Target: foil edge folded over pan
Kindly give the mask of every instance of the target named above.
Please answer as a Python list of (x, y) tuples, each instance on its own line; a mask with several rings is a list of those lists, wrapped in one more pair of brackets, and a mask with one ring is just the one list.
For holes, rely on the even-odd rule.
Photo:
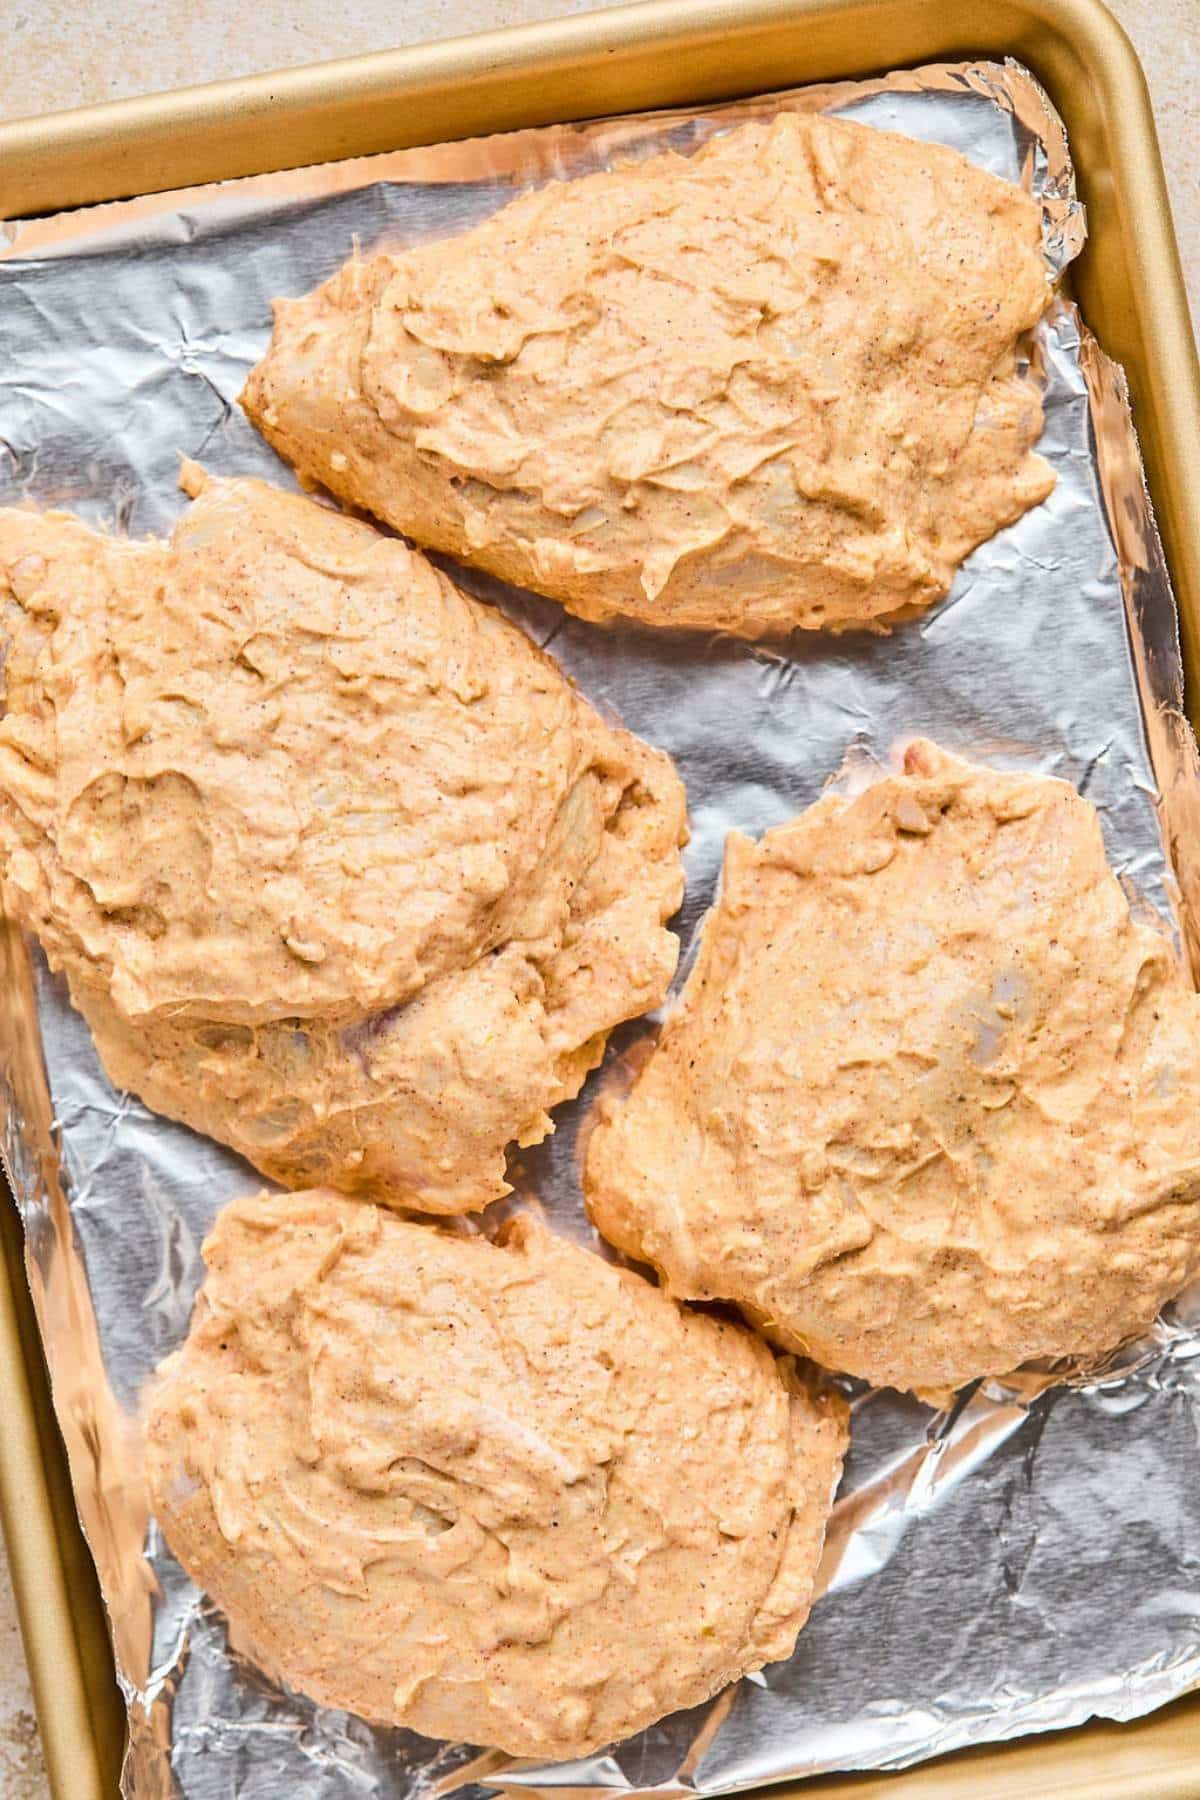
[[(968, 1390), (945, 1409), (853, 1387), (856, 1438), (821, 1568), (822, 1599), (790, 1660), (586, 1763), (542, 1769), (369, 1726), (286, 1693), (240, 1659), (222, 1621), (172, 1560), (148, 1514), (138, 1471), (137, 1396), (151, 1367), (182, 1338), (201, 1272), (199, 1242), (221, 1202), (259, 1180), (227, 1153), (111, 1090), (84, 1029), (35, 947), (7, 925), (0, 1033), (0, 1144), (26, 1226), (28, 1266), (83, 1523), (102, 1577), (132, 1729), (125, 1791), (140, 1795), (414, 1795), (503, 1788), (514, 1794), (720, 1793), (833, 1769), (896, 1767), (965, 1744), (1149, 1710), (1200, 1682), (1200, 1604), (1188, 1595), (1200, 1557), (1200, 1510), (1190, 1473), (1200, 1424), (1200, 1292), (1183, 1295), (1147, 1337), (1094, 1368), (1033, 1369)], [(462, 570), (458, 578), (545, 641), (595, 702), (674, 753), (689, 786), (694, 830), (681, 930), (686, 950), (715, 886), (725, 829), (759, 830), (815, 799), (849, 748), (882, 760), (895, 738), (922, 730), (971, 755), (1068, 776), (1098, 805), (1109, 851), (1137, 905), (1153, 910), (1195, 967), (1200, 947), (1200, 782), (1183, 704), (1177, 620), (1122, 378), (1062, 297), (1038, 332), (1034, 353), (1048, 380), (1046, 450), (1060, 475), (1052, 501), (974, 553), (942, 607), (891, 635), (768, 648), (722, 643), (684, 648), (639, 633), (597, 633), (548, 603)], [(161, 532), (180, 508), (172, 459), (184, 450), (220, 472), (289, 477), (234, 407), (242, 375), (266, 344), (270, 294), (305, 291), (352, 247), (460, 230), (529, 185), (676, 146), (785, 107), (837, 110), (955, 147), (1032, 188), (1043, 201), (1047, 266), (1061, 276), (1085, 230), (1062, 125), (1029, 73), (1012, 63), (943, 65), (727, 105), (514, 133), (136, 200), (8, 227), (0, 261), (0, 330), (11, 343), (0, 385), (1, 497), (68, 506), (105, 525)], [(573, 1134), (596, 1089), (558, 1114), (556, 1137), (514, 1163), (515, 1204), (540, 1204), (556, 1227), (593, 1242), (579, 1203)], [(645, 1020), (616, 1035), (614, 1056), (651, 1026)]]

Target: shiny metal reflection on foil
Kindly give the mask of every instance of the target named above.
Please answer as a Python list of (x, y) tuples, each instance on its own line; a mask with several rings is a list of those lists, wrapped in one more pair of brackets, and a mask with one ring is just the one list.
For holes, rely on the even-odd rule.
[[(578, 1765), (539, 1768), (370, 1726), (287, 1694), (247, 1664), (148, 1520), (138, 1472), (136, 1408), (147, 1375), (183, 1337), (201, 1272), (200, 1243), (221, 1204), (259, 1179), (233, 1156), (111, 1089), (85, 1030), (37, 951), (8, 927), (0, 1028), (1, 1146), (26, 1223), (29, 1266), (83, 1522), (100, 1569), (132, 1724), (125, 1792), (139, 1796), (437, 1796), (502, 1788), (514, 1795), (715, 1794), (823, 1770), (893, 1767), (962, 1745), (1151, 1709), (1200, 1681), (1200, 1482), (1200, 1292), (1171, 1306), (1148, 1339), (1092, 1370), (1031, 1370), (966, 1391), (944, 1410), (906, 1396), (854, 1390), (854, 1442), (822, 1566), (822, 1597), (792, 1656), (711, 1703)], [(1153, 909), (1194, 960), (1200, 937), (1200, 784), (1184, 715), (1176, 613), (1147, 497), (1123, 379), (1059, 299), (1033, 347), (1047, 382), (1044, 450), (1060, 478), (1052, 499), (969, 557), (947, 602), (888, 636), (806, 637), (782, 649), (594, 629), (545, 601), (464, 571), (463, 584), (511, 613), (558, 657), (593, 701), (674, 754), (692, 798), (684, 951), (712, 897), (728, 828), (756, 833), (812, 802), (850, 750), (884, 759), (894, 741), (920, 731), (969, 754), (1069, 778), (1099, 807), (1109, 852), (1139, 904)], [(272, 296), (307, 291), (354, 248), (448, 234), (481, 218), (527, 186), (673, 145), (684, 150), (747, 115), (825, 107), (955, 148), (1042, 196), (1048, 266), (1060, 275), (1083, 240), (1062, 127), (1032, 78), (1014, 64), (944, 66), (703, 110), (517, 133), (114, 205), (9, 228), (0, 260), (0, 484), (3, 499), (60, 505), (137, 534), (164, 530), (179, 511), (178, 456), (291, 482), (234, 404), (245, 373), (267, 343)], [(539, 1201), (556, 1227), (594, 1244), (579, 1198), (574, 1138), (596, 1080), (514, 1170), (518, 1204)], [(617, 1057), (651, 1027), (644, 1021), (617, 1034)]]

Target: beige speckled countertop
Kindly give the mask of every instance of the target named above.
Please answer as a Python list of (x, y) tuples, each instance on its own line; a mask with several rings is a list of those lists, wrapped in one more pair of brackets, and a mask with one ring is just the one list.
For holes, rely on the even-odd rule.
[[(7, 75), (0, 93), (0, 117), (67, 107), (203, 81), (588, 10), (606, 0), (257, 0), (248, 45), (246, 0), (166, 0), (142, 9), (130, 8), (127, 0), (0, 0), (0, 63)], [(1200, 321), (1200, 0), (1108, 0), (1139, 49), (1148, 74), (1194, 314)], [(47, 1793), (7, 1572), (0, 1547), (0, 1800), (43, 1800)]]

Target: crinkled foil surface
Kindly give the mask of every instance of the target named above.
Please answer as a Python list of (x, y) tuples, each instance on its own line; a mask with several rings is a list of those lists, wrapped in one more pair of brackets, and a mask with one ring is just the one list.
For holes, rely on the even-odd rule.
[[(60, 982), (9, 928), (0, 1025), (4, 1151), (27, 1230), (28, 1259), (83, 1521), (104, 1583), (132, 1725), (126, 1794), (356, 1800), (504, 1788), (515, 1794), (721, 1793), (825, 1770), (896, 1767), (955, 1747), (1085, 1720), (1137, 1716), (1200, 1682), (1200, 1290), (1175, 1304), (1148, 1339), (1095, 1370), (1042, 1370), (965, 1391), (947, 1411), (890, 1393), (856, 1391), (853, 1447), (830, 1533), (818, 1604), (793, 1656), (712, 1703), (582, 1764), (538, 1769), (366, 1725), (283, 1692), (240, 1660), (223, 1624), (165, 1550), (138, 1488), (135, 1410), (147, 1375), (183, 1337), (202, 1270), (199, 1245), (221, 1204), (259, 1179), (232, 1156), (112, 1090)], [(1156, 910), (1186, 949), (1194, 943), (1198, 784), (1181, 699), (1176, 615), (1149, 511), (1122, 380), (1060, 300), (1032, 351), (1048, 384), (1044, 449), (1060, 478), (1052, 498), (971, 556), (946, 603), (888, 636), (805, 637), (785, 651), (589, 627), (549, 603), (468, 574), (463, 583), (511, 613), (560, 659), (593, 701), (675, 756), (691, 798), (684, 950), (712, 897), (728, 828), (756, 833), (812, 802), (851, 748), (883, 760), (896, 740), (921, 731), (971, 755), (1067, 777), (1099, 807), (1110, 855), (1141, 904)], [(1015, 66), (963, 64), (711, 110), (535, 131), (178, 194), (10, 228), (0, 267), (0, 488), (3, 500), (61, 505), (136, 534), (164, 531), (185, 504), (175, 485), (181, 451), (220, 471), (290, 479), (235, 406), (235, 394), (268, 339), (271, 296), (307, 291), (362, 245), (449, 234), (483, 217), (525, 186), (673, 144), (685, 150), (746, 113), (822, 106), (955, 148), (1044, 196), (1047, 260), (1061, 273), (1084, 236), (1061, 127), (1031, 79)], [(597, 1089), (595, 1076), (548, 1142), (513, 1169), (519, 1201), (536, 1193), (557, 1228), (587, 1239), (573, 1154), (575, 1127)], [(619, 1032), (613, 1056), (650, 1025)]]

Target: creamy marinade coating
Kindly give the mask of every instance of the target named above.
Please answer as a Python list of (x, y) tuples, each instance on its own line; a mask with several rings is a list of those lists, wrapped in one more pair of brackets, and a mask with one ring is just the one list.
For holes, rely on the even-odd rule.
[(673, 154), (538, 189), (459, 237), (351, 262), (310, 296), (277, 302), (273, 342), (242, 395), (249, 416), (300, 473), (424, 542), (555, 598), (582, 616), (759, 634), (863, 622), (938, 600), (970, 549), (1047, 496), (1055, 478), (1033, 448), (1042, 426), (1039, 392), (1018, 366), (1019, 344), (1050, 298), (1036, 202), (1015, 186), (978, 169), (955, 151), (830, 117), (785, 113), (742, 125), (686, 158)]
[(1040, 1357), (1089, 1357), (1144, 1329), (1200, 1262), (1200, 1004), (1160, 930), (1136, 920), (1106, 861), (1096, 813), (1066, 782), (970, 765), (917, 741), (897, 771), (853, 796), (837, 791), (757, 842), (730, 836), (720, 899), (705, 924), (699, 957), (679, 1003), (627, 1098), (604, 1101), (587, 1152), (585, 1191), (593, 1221), (619, 1248), (656, 1265), (679, 1297), (734, 1299), (776, 1340), (882, 1386), (942, 1389)]
[(469, 1210), (503, 1192), (505, 1145), (536, 1142), (552, 1128), (547, 1109), (576, 1093), (614, 1024), (660, 1001), (676, 964), (677, 942), (663, 925), (681, 898), (684, 791), (666, 757), (602, 722), (555, 666), (496, 611), (465, 596), (419, 554), (365, 525), (255, 481), (210, 481), (192, 464), (185, 477), (198, 497), (167, 543), (107, 539), (65, 514), (0, 511), (0, 600), (8, 648), (0, 739), (0, 847), (5, 905), (65, 972), (110, 1076), (158, 1110), (222, 1139), (280, 1181), (390, 1190), (429, 1211)]
[(185, 1346), (161, 1368), (146, 1404), (145, 1458), (153, 1509), (176, 1556), (227, 1612), (235, 1639), (261, 1665), (320, 1702), (436, 1736), (542, 1757), (572, 1757), (626, 1736), (790, 1651), (810, 1608), (825, 1526), (845, 1447), (845, 1406), (818, 1396), (744, 1327), (683, 1310), (639, 1276), (554, 1237), (527, 1215), (511, 1222), (500, 1244), (412, 1224), (364, 1203), (315, 1192), (240, 1200), (222, 1211), (204, 1251), (209, 1271)]

